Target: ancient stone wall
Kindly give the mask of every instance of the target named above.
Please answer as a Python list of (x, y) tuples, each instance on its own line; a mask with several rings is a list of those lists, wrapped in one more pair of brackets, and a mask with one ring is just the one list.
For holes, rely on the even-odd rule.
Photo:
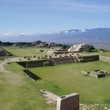
[(71, 56), (64, 56), (54, 57), (50, 56), (49, 58), (45, 59), (40, 59), (35, 61), (31, 61), (29, 58), (27, 61), (23, 61), (17, 62), (17, 63), (26, 68), (35, 67), (48, 66), (57, 65), (55, 64), (60, 64), (75, 63), (81, 62), (94, 61), (99, 60), (99, 56), (98, 55), (90, 56), (75, 56), (69, 55)]
[(90, 56), (80, 56), (78, 57), (80, 61), (81, 62), (82, 62), (95, 61), (99, 60), (99, 55), (94, 55)]
[(36, 61), (27, 61), (17, 62), (17, 63), (26, 68), (36, 67), (47, 66), (51, 66), (51, 62), (50, 64), (49, 60), (38, 60)]
[(87, 71), (81, 71), (82, 74), (89, 75), (93, 77), (98, 78), (104, 77), (110, 75), (110, 72), (106, 71), (107, 70), (96, 69), (95, 70)]
[(2, 50), (0, 50), (0, 56), (12, 56), (12, 54), (4, 49)]
[(76, 62), (76, 58), (72, 56), (69, 57), (67, 56), (63, 57), (53, 58), (52, 59), (51, 61), (55, 64), (62, 64), (71, 63), (75, 63)]

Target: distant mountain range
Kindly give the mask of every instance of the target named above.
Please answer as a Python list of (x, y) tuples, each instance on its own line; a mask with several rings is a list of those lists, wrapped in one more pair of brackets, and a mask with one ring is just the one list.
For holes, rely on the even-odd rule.
[(96, 47), (99, 48), (110, 49), (110, 28), (94, 28), (92, 29), (77, 29), (65, 30), (58, 32), (51, 32), (43, 34), (31, 34), (33, 35), (29, 34), (29, 35), (27, 34), (13, 35), (2, 37), (0, 39), (2, 41), (19, 42), (17, 41), (22, 42), (30, 42), (38, 40), (41, 40), (45, 42), (54, 42), (64, 44), (69, 44), (71, 45), (80, 43), (84, 43), (91, 44)]

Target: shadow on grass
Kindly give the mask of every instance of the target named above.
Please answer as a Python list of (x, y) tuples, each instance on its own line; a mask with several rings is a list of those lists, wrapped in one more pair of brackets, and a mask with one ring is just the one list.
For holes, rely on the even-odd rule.
[(103, 101), (105, 102), (103, 103), (110, 104), (110, 99), (107, 99)]
[(37, 80), (41, 79), (41, 78), (30, 71), (28, 70), (23, 70), (24, 74), (30, 78), (36, 81)]

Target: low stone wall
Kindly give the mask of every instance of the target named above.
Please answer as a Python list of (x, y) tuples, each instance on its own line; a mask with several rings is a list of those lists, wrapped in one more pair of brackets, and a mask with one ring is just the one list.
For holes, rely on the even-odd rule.
[(47, 66), (51, 66), (51, 62), (48, 61), (50, 60), (38, 60), (36, 61), (25, 61), (17, 62), (17, 63), (26, 68), (36, 67)]
[(104, 77), (110, 75), (110, 72), (104, 70), (96, 69), (97, 70), (85, 71), (81, 71), (82, 74), (89, 75), (93, 77), (98, 78)]
[(52, 58), (51, 61), (54, 65), (58, 64), (62, 64), (73, 63), (77, 62), (77, 59), (75, 57), (71, 56), (70, 57), (66, 56), (64, 57)]
[(84, 71), (82, 70), (81, 73), (87, 75), (90, 73), (86, 71)]
[(92, 55), (90, 56), (80, 56), (78, 57), (80, 61), (80, 62), (84, 62), (95, 61), (99, 60), (99, 55)]
[(30, 60), (25, 61), (21, 61), (17, 62), (17, 63), (26, 68), (36, 67), (47, 66), (52, 66), (58, 64), (62, 64), (73, 63), (84, 62), (95, 61), (99, 60), (99, 55), (85, 56), (71, 56), (73, 55), (67, 56), (61, 56), (61, 55), (57, 57), (53, 57), (51, 56), (47, 58), (48, 57), (44, 57), (48, 59), (42, 59), (44, 58), (36, 60), (33, 61), (29, 59)]

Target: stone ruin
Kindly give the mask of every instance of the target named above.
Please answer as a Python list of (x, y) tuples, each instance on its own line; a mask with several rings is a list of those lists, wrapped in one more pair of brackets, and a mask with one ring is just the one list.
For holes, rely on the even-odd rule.
[(56, 56), (51, 56), (47, 55), (41, 56), (24, 56), (24, 60), (26, 61), (21, 61), (21, 58), (19, 61), (21, 62), (16, 62), (26, 68), (36, 67), (47, 66), (53, 66), (59, 64), (66, 64), (73, 63), (84, 62), (95, 61), (99, 60), (99, 55), (85, 56), (81, 56), (76, 54), (70, 53), (66, 54), (60, 54)]
[(98, 78), (104, 77), (110, 75), (110, 72), (106, 71), (107, 70), (96, 69), (95, 70), (87, 71), (82, 71), (80, 72), (86, 75), (89, 75), (93, 77)]
[(51, 58), (50, 60), (54, 65), (59, 64), (74, 63), (79, 62), (76, 57), (70, 56), (63, 56), (65, 57), (60, 56), (56, 58)]
[(84, 62), (95, 61), (99, 60), (99, 55), (86, 56), (82, 56), (74, 55), (71, 53), (70, 54), (64, 55), (65, 54), (61, 55), (62, 54), (58, 55), (56, 56), (58, 57), (51, 57), (50, 60), (51, 61), (55, 64), (60, 64), (73, 63)]
[(48, 50), (46, 53), (50, 55), (51, 55), (52, 58), (51, 59), (55, 62), (57, 63), (55, 64), (62, 64), (69, 63), (73, 63), (76, 62), (74, 63), (78, 62), (82, 62), (95, 61), (99, 60), (99, 55), (95, 55), (81, 56), (77, 53), (65, 51), (60, 51)]
[(61, 53), (56, 54), (58, 53), (56, 53), (52, 55), (43, 54), (45, 55), (43, 56), (34, 56), (36, 55), (30, 56), (24, 56), (24, 59), (27, 61), (18, 62), (16, 62), (26, 68), (36, 67), (45, 66), (53, 66), (59, 64), (65, 64), (74, 63), (83, 62), (94, 61), (99, 60), (99, 55), (80, 56), (78, 53), (69, 53), (64, 51), (62, 54), (62, 50)]
[(73, 93), (68, 95), (67, 95), (59, 97), (58, 96), (57, 103), (57, 110), (79, 110), (79, 94), (77, 93)]
[(0, 56), (12, 56), (12, 54), (6, 50), (1, 47), (0, 48)]
[(38, 67), (49, 66), (53, 66), (49, 60), (29, 60), (27, 61), (18, 61), (17, 63), (22, 66), (26, 68)]
[(54, 55), (55, 53), (55, 55), (64, 54), (68, 54), (69, 52), (68, 51), (58, 50), (48, 49), (50, 50), (46, 50), (45, 53), (50, 55)]
[(87, 47), (92, 46), (88, 44), (83, 44), (85, 43), (81, 44), (77, 44), (72, 46), (68, 49), (68, 52), (84, 52)]
[(48, 55), (51, 51), (53, 53), (49, 54), (52, 56), (45, 57), (50, 60), (51, 63), (52, 61), (53, 65), (60, 64), (74, 63), (80, 62), (79, 58), (77, 57), (78, 56), (72, 53), (67, 52), (69, 51), (60, 51), (56, 50), (58, 51), (49, 50), (47, 53)]

